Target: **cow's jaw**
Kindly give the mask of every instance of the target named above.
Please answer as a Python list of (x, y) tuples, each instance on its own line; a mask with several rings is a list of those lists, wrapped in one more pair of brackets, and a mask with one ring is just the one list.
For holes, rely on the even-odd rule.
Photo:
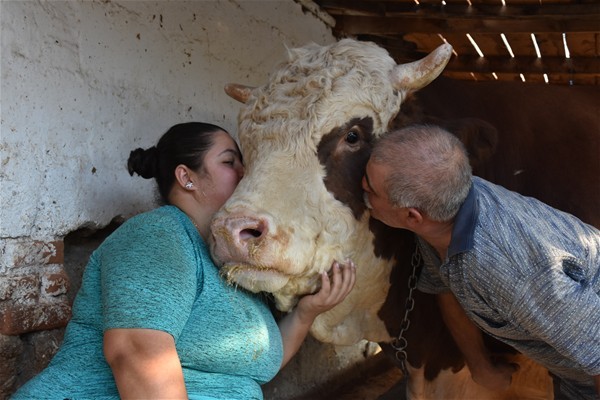
[(221, 273), (229, 284), (238, 285), (243, 287), (250, 291), (257, 293), (262, 291), (269, 292), (278, 291), (288, 283), (290, 276), (275, 268), (264, 266), (241, 263), (228, 262), (221, 267)]

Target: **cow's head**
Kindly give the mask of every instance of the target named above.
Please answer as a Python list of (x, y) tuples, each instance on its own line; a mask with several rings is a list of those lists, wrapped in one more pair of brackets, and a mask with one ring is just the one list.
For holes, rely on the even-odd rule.
[[(371, 321), (385, 298), (387, 278), (390, 272), (389, 261), (376, 257), (373, 245), (373, 236), (369, 229), (369, 217), (362, 200), (361, 180), (373, 141), (388, 129), (406, 95), (426, 85), (440, 73), (451, 56), (451, 47), (444, 44), (422, 60), (398, 66), (385, 50), (373, 44), (346, 39), (329, 46), (311, 45), (289, 51), (289, 60), (276, 70), (265, 85), (254, 89), (230, 84), (226, 92), (245, 104), (239, 115), (239, 139), (246, 166), (245, 175), (233, 195), (213, 220), (211, 250), (225, 277), (231, 282), (254, 292), (265, 291), (273, 294), (278, 308), (285, 311), (293, 307), (299, 296), (317, 290), (319, 273), (330, 268), (333, 260), (353, 259), (358, 267), (357, 284), (350, 296), (372, 296), (362, 314), (353, 316), (360, 324), (376, 330), (382, 327)], [(316, 337), (322, 340), (348, 343), (367, 336), (376, 341), (383, 339), (339, 324), (356, 305), (351, 300), (344, 310), (344, 302), (329, 312), (333, 319), (329, 325), (337, 326), (339, 338)], [(384, 286), (372, 285), (378, 275)]]

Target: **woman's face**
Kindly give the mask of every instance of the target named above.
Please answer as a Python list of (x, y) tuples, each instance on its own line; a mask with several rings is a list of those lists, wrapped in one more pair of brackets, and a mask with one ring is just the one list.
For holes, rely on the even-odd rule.
[(213, 141), (213, 145), (206, 154), (203, 165), (204, 174), (201, 175), (201, 186), (203, 194), (206, 198), (207, 202), (217, 210), (223, 205), (232, 194), (244, 174), (244, 167), (241, 160), (240, 152), (235, 142), (227, 132), (219, 131), (214, 134)]

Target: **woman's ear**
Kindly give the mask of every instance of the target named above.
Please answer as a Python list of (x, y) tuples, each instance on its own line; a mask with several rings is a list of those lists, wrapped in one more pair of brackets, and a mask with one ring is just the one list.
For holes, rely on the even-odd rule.
[(175, 172), (175, 178), (178, 185), (185, 189), (190, 190), (194, 188), (194, 183), (192, 180), (192, 174), (188, 167), (182, 164), (176, 167)]

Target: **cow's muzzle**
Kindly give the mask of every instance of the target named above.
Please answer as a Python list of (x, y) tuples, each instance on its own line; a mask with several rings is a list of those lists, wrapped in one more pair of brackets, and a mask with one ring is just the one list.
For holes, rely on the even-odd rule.
[(266, 219), (245, 216), (225, 215), (227, 216), (217, 217), (213, 220), (211, 227), (212, 237), (212, 244), (211, 249), (216, 260), (221, 263), (228, 263), (233, 262), (240, 263), (257, 264), (264, 255), (262, 254), (266, 237), (268, 237), (269, 225)]

